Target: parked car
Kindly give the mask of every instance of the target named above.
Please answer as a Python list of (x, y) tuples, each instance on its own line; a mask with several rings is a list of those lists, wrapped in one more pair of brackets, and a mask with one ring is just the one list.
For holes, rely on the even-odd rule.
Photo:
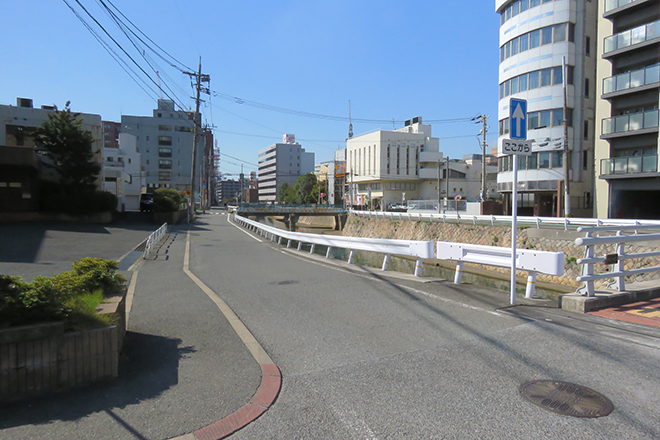
[(140, 211), (142, 212), (149, 211), (153, 211), (153, 194), (151, 193), (143, 193), (140, 197)]

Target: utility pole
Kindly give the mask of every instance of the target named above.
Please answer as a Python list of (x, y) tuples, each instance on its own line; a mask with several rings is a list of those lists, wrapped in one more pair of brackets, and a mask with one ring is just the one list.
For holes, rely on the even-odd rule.
[(449, 206), (449, 181), (450, 171), (449, 162), (449, 158), (447, 155), (446, 162), (446, 174), (445, 178), (446, 188), (446, 197), (447, 203), (446, 210), (448, 210)]
[(570, 194), (569, 183), (570, 157), (568, 145), (568, 119), (567, 96), (567, 72), (566, 57), (562, 56), (562, 67), (563, 105), (563, 147), (564, 145), (563, 158), (564, 186), (564, 217), (571, 217), (570, 206)]
[(437, 182), (438, 202), (438, 213), (441, 213), (441, 206), (442, 202), (441, 197), (441, 188), (440, 184), (441, 174), (441, 163), (439, 159), (438, 158), (437, 165), (437, 171), (438, 175)]
[(486, 141), (487, 125), (487, 121), (488, 115), (480, 115), (482, 116), (474, 117), (472, 120), (477, 123), (481, 122), (482, 124), (481, 135), (482, 133), (482, 177), (481, 202), (483, 202), (487, 199), (486, 178), (486, 149), (487, 145)]
[[(200, 56), (198, 72), (197, 73), (191, 72), (183, 72), (191, 77), (195, 76), (195, 84), (196, 94), (195, 101), (196, 103), (195, 112), (193, 116), (194, 121), (193, 134), (192, 159), (191, 184), (192, 208), (192, 212), (194, 212), (195, 206), (196, 163), (197, 149), (197, 144), (199, 136), (200, 124), (200, 120), (198, 122), (200, 105), (200, 96), (201, 92), (208, 94), (210, 94), (209, 87), (202, 87), (202, 83), (208, 84), (210, 81), (210, 76), (201, 74), (201, 56)], [(201, 203), (201, 190), (200, 192), (200, 205)]]

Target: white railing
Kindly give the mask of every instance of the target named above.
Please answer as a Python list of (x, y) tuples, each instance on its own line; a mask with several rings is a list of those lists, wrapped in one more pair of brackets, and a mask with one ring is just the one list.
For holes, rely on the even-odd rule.
[[(398, 220), (462, 223), (498, 225), (511, 224), (511, 216), (497, 215), (472, 215), (456, 213), (411, 212), (356, 211), (351, 209), (350, 213), (357, 216)], [(562, 226), (567, 231), (570, 227), (591, 226), (655, 226), (660, 228), (660, 221), (656, 220), (612, 219), (547, 217), (516, 216), (518, 226), (533, 226), (538, 228)]]
[(169, 224), (165, 223), (150, 235), (147, 240), (145, 246), (143, 257), (145, 259), (147, 258), (153, 249), (153, 248), (167, 233), (168, 229), (168, 225)]
[(414, 276), (420, 276), (423, 260), (434, 258), (433, 241), (418, 241), (335, 236), (304, 233), (287, 231), (270, 226), (236, 215), (233, 217), (235, 222), (254, 231), (267, 238), (280, 244), (282, 239), (288, 239), (287, 247), (291, 246), (292, 241), (298, 241), (298, 250), (301, 250), (302, 244), (307, 243), (311, 244), (310, 253), (314, 253), (315, 245), (327, 245), (326, 259), (330, 257), (333, 248), (339, 248), (351, 250), (348, 261), (352, 265), (355, 250), (361, 250), (385, 254), (382, 270), (387, 270), (391, 255), (407, 256), (416, 258)]
[[(437, 242), (437, 259), (457, 261), (454, 283), (460, 285), (464, 263), (469, 263), (500, 267), (512, 267), (512, 249), (503, 247), (444, 242)], [(564, 275), (564, 267), (565, 257), (563, 252), (554, 252), (516, 249), (516, 269), (529, 272), (526, 287), (526, 297), (530, 299), (534, 295), (537, 273), (560, 276)]]
[[(575, 244), (579, 246), (586, 246), (584, 258), (578, 259), (577, 263), (582, 265), (581, 275), (576, 278), (578, 282), (584, 282), (584, 288), (588, 297), (595, 297), (594, 280), (615, 278), (614, 288), (619, 291), (625, 291), (625, 276), (641, 274), (660, 271), (660, 266), (624, 270), (624, 264), (625, 260), (654, 257), (660, 256), (660, 251), (628, 254), (625, 253), (625, 245), (629, 243), (638, 243), (656, 240), (660, 240), (660, 233), (651, 233), (639, 234), (639, 230), (660, 229), (657, 225), (634, 225), (630, 226), (616, 226), (584, 227), (578, 228), (578, 232), (586, 232), (586, 237), (575, 239)], [(595, 245), (616, 244), (616, 253), (599, 256), (595, 256)], [(605, 273), (594, 274), (594, 266), (597, 262), (613, 266), (613, 271)], [(608, 232), (616, 231), (616, 235), (592, 237), (592, 233)], [(623, 231), (630, 231), (634, 231), (633, 235), (623, 235)]]

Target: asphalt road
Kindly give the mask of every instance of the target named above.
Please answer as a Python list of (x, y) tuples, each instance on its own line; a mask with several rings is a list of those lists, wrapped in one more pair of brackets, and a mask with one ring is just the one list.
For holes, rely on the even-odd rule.
[[(508, 308), (508, 293), (439, 281), (423, 283), (410, 276), (386, 276), (381, 271), (332, 262), (271, 243), (231, 224), (224, 213), (204, 214), (191, 230), (190, 270), (223, 299), (243, 321), (283, 373), (279, 397), (266, 413), (230, 437), (237, 439), (607, 439), (660, 439), (660, 330), (617, 322), (597, 317), (567, 314), (540, 301)], [(129, 328), (133, 335), (130, 356), (137, 360), (116, 383), (105, 384), (101, 393), (90, 387), (0, 412), (0, 438), (81, 438), (154, 439), (171, 438), (204, 426), (230, 413), (249, 400), (259, 381), (259, 369), (211, 302), (180, 272), (184, 228), (175, 231), (160, 260), (147, 261), (140, 271)], [(558, 415), (524, 401), (517, 390), (523, 382), (540, 379), (560, 380), (590, 387), (612, 400), (615, 410), (606, 417), (588, 419)], [(0, 263), (38, 270), (66, 263), (57, 259), (57, 249), (48, 249), (49, 229), (41, 240), (30, 245), (33, 263)], [(131, 233), (107, 242), (110, 250), (101, 252), (104, 259), (130, 251)], [(77, 247), (72, 244), (68, 251), (75, 255)], [(86, 243), (72, 236), (71, 242)]]
[[(252, 237), (228, 222), (225, 215), (206, 215), (203, 226), (193, 238), (191, 269), (223, 298), (242, 319), (282, 371), (283, 384), (279, 399), (263, 416), (231, 437), (238, 439), (287, 439), (320, 438), (343, 439), (458, 438), (510, 439), (515, 438), (660, 439), (660, 331), (592, 317), (575, 316), (537, 304), (507, 308), (508, 293), (443, 282), (424, 283), (382, 276), (380, 270), (352, 271), (307, 258), (307, 254)], [(608, 396), (616, 408), (608, 417), (578, 418), (555, 414), (528, 403), (519, 396), (519, 386), (526, 381), (543, 379), (561, 380), (588, 387)]]

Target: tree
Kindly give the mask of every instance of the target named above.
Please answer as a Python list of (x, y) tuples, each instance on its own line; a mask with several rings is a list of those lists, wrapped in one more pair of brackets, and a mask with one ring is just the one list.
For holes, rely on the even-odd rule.
[[(312, 173), (307, 173), (297, 179), (294, 189), (297, 195), (298, 203), (305, 204), (309, 204), (316, 203), (318, 198), (318, 190), (316, 176)], [(316, 186), (316, 194), (314, 190)]]
[(296, 192), (285, 181), (280, 188), (278, 195), (278, 199), (279, 203), (286, 204), (293, 204), (298, 203), (297, 198)]
[(94, 153), (91, 148), (94, 141), (92, 134), (82, 129), (82, 120), (77, 113), (72, 113), (69, 106), (71, 102), (67, 102), (63, 111), (56, 110), (48, 115), (48, 120), (35, 130), (35, 139), (37, 151), (50, 159), (43, 164), (58, 171), (60, 184), (67, 190), (72, 190), (76, 192), (92, 192), (94, 188), (94, 183), (101, 169), (101, 165), (94, 160)]

